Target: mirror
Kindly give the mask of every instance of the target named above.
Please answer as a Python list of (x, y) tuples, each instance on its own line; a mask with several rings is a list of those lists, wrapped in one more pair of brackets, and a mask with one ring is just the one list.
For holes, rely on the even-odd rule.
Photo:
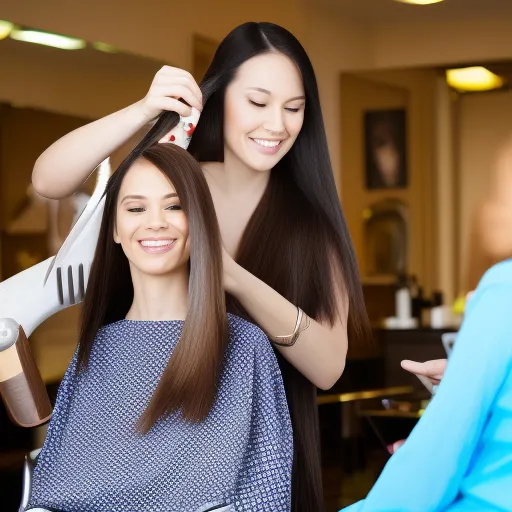
[[(56, 253), (93, 191), (96, 178), (95, 172), (73, 196), (59, 201), (45, 199), (35, 193), (31, 185), (31, 174), (35, 161), (45, 149), (62, 136), (83, 125), (136, 102), (145, 95), (156, 72), (166, 63), (103, 45), (86, 43), (85, 47), (75, 50), (67, 50), (6, 38), (0, 40), (1, 77), (0, 82), (0, 280), (4, 280)], [(60, 382), (77, 343), (80, 307), (69, 308), (50, 318), (33, 333), (31, 343), (44, 380), (48, 384)], [(193, 73), (199, 79), (208, 66), (217, 45), (214, 41), (197, 36), (193, 42)], [(145, 128), (111, 156), (111, 166), (114, 170), (122, 160), (146, 132)]]
[[(426, 291), (443, 290), (449, 300), (472, 289), (490, 263), (481, 244), (481, 227), (477, 224), (482, 204), (491, 192), (497, 177), (497, 159), (510, 142), (512, 131), (508, 114), (512, 106), (512, 62), (480, 62), (440, 68), (436, 67), (347, 73), (342, 74), (340, 83), (341, 111), (342, 182), (341, 197), (350, 231), (354, 240), (364, 281), (369, 284), (394, 282), (400, 270), (417, 277)], [(396, 243), (390, 243), (390, 223), (370, 220), (376, 205), (393, 202), (407, 210), (407, 229), (395, 225)], [(448, 84), (446, 71), (450, 68), (472, 68), (465, 71), (473, 81), (486, 70), (497, 76), (495, 89), (483, 91), (467, 90), (478, 87), (474, 84)], [(389, 277), (390, 262), (399, 247), (404, 247), (399, 260), (406, 262)], [(386, 282), (384, 267), (378, 272), (374, 251), (378, 250), (380, 261), (386, 261), (386, 243), (388, 247), (388, 278)], [(377, 173), (389, 175), (395, 179), (373, 178)]]

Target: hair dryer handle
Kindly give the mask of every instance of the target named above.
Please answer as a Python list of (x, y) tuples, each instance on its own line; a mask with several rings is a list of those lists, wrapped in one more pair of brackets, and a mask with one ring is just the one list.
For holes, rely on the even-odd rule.
[(0, 319), (0, 393), (10, 418), (16, 425), (23, 427), (34, 427), (45, 423), (51, 418), (52, 408), (46, 389), (32, 353), (28, 340), (21, 326), (13, 319)]

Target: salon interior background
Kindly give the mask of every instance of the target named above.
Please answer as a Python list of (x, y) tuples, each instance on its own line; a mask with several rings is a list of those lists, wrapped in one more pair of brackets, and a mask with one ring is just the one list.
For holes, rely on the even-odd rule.
[[(449, 298), (467, 287), (468, 262), (461, 256), (469, 245), (471, 208), (476, 204), (485, 176), (478, 176), (478, 170), (456, 168), (458, 164), (473, 165), (466, 155), (458, 155), (453, 144), (442, 144), (435, 124), (446, 118), (447, 101), (444, 81), (433, 69), (439, 66), (509, 59), (512, 39), (512, 5), (501, 0), (449, 0), (426, 9), (386, 0), (297, 0), (275, 1), (263, 0), (256, 5), (226, 0), (185, 2), (177, 10), (175, 4), (158, 1), (128, 4), (119, 0), (76, 2), (49, 0), (45, 2), (4, 0), (0, 9), (0, 18), (22, 25), (107, 43), (134, 54), (188, 69), (193, 69), (199, 36), (215, 45), (232, 27), (246, 20), (264, 18), (284, 25), (297, 35), (308, 51), (317, 73), (336, 178), (364, 273), (364, 255), (361, 216), (370, 199), (362, 178), (361, 159), (354, 148), (354, 137), (360, 137), (360, 126), (343, 117), (358, 114), (342, 106), (351, 104), (353, 91), (358, 97), (359, 109), (407, 105), (409, 117), (409, 144), (410, 186), (398, 194), (411, 208), (411, 235), (409, 270), (418, 276), (427, 289), (443, 289)], [(151, 64), (128, 71), (129, 65), (124, 66), (123, 75), (107, 69), (87, 69), (87, 78), (76, 69), (58, 68), (58, 63), (35, 61), (30, 66), (14, 55), (2, 55), (1, 100), (19, 106), (33, 107), (86, 119), (97, 118), (141, 97), (151, 80)], [(498, 124), (512, 102), (501, 94), (495, 107)], [(364, 72), (348, 83), (341, 74)], [(51, 76), (60, 82), (59, 88), (47, 82)], [(500, 141), (494, 141), (488, 152), (491, 160), (493, 150)], [(374, 198), (389, 195), (388, 191), (373, 193)], [(52, 75), (41, 68), (53, 64)], [(379, 70), (401, 70), (397, 73), (378, 73)], [(469, 109), (478, 110), (478, 105), (470, 105)], [(470, 145), (467, 139), (458, 145)], [(3, 218), (8, 213), (4, 205)], [(2, 203), (10, 202), (3, 196)]]
[[(48, 256), (46, 205), (32, 203), (26, 194), (34, 161), (47, 146), (72, 129), (128, 105), (144, 96), (155, 72), (165, 63), (190, 70), (199, 80), (217, 44), (234, 26), (251, 19), (277, 22), (292, 31), (304, 45), (316, 70), (337, 186), (357, 252), (364, 284), (376, 294), (368, 309), (377, 303), (395, 313), (393, 296), (381, 301), (380, 284), (392, 291), (396, 275), (376, 275), (368, 233), (369, 221), (380, 206), (393, 203), (406, 210), (407, 232), (406, 270), (417, 277), (427, 294), (440, 289), (448, 302), (472, 288), (489, 263), (481, 252), (475, 230), (479, 207), (491, 186), (498, 152), (511, 141), (512, 93), (507, 86), (483, 93), (458, 93), (446, 83), (445, 69), (481, 64), (512, 80), (512, 2), (501, 0), (445, 0), (428, 8), (402, 4), (392, 0), (261, 0), (255, 3), (225, 0), (197, 0), (180, 4), (161, 1), (133, 2), (89, 0), (85, 2), (1, 0), (0, 17), (17, 25), (80, 38), (90, 43), (84, 50), (68, 51), (15, 41), (8, 36), (0, 42), (0, 280)], [(381, 110), (406, 111), (406, 138), (407, 180), (404, 188), (370, 188), (366, 187), (364, 113)], [(58, 384), (76, 344), (79, 308), (71, 308), (49, 319), (30, 338), (44, 381)], [(117, 48), (117, 53), (106, 52), (92, 46), (95, 41)], [(83, 191), (89, 193), (94, 183), (94, 175)], [(353, 346), (350, 357), (362, 357)], [(127, 148), (122, 148), (113, 160), (119, 159)], [(40, 447), (43, 432), (34, 443)], [(72, 206), (65, 202), (61, 211)]]

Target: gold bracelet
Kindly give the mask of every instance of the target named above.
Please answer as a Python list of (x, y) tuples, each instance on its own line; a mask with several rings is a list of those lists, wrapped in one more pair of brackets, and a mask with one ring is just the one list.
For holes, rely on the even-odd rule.
[[(309, 317), (303, 313), (303, 311), (297, 306), (297, 319), (295, 327), (293, 333), (289, 335), (285, 336), (269, 336), (270, 341), (275, 344), (281, 346), (285, 346), (289, 347), (294, 345), (301, 333), (309, 327)], [(304, 314), (306, 317), (306, 326), (304, 329), (300, 329), (302, 322)]]
[(296, 340), (299, 338), (300, 334), (309, 328), (310, 324), (310, 319), (308, 315), (304, 313), (305, 321), (306, 319), (306, 324), (304, 328), (299, 328), (299, 329)]

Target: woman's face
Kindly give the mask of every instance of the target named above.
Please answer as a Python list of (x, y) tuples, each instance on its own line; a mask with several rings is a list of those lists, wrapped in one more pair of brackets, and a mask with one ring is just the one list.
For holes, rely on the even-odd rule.
[(139, 158), (128, 171), (122, 182), (117, 202), (116, 223), (114, 234), (114, 241), (120, 244), (129, 262), (133, 273), (135, 269), (145, 274), (158, 275), (186, 271), (190, 254), (188, 239), (188, 220), (181, 208), (180, 201), (172, 184), (158, 168), (146, 160)]
[(224, 126), (225, 162), (238, 162), (253, 170), (267, 171), (273, 168), (292, 147), (303, 125), (305, 104), (305, 94), (301, 75), (293, 60), (280, 53), (266, 53), (252, 58), (241, 65), (235, 77), (226, 89)]

